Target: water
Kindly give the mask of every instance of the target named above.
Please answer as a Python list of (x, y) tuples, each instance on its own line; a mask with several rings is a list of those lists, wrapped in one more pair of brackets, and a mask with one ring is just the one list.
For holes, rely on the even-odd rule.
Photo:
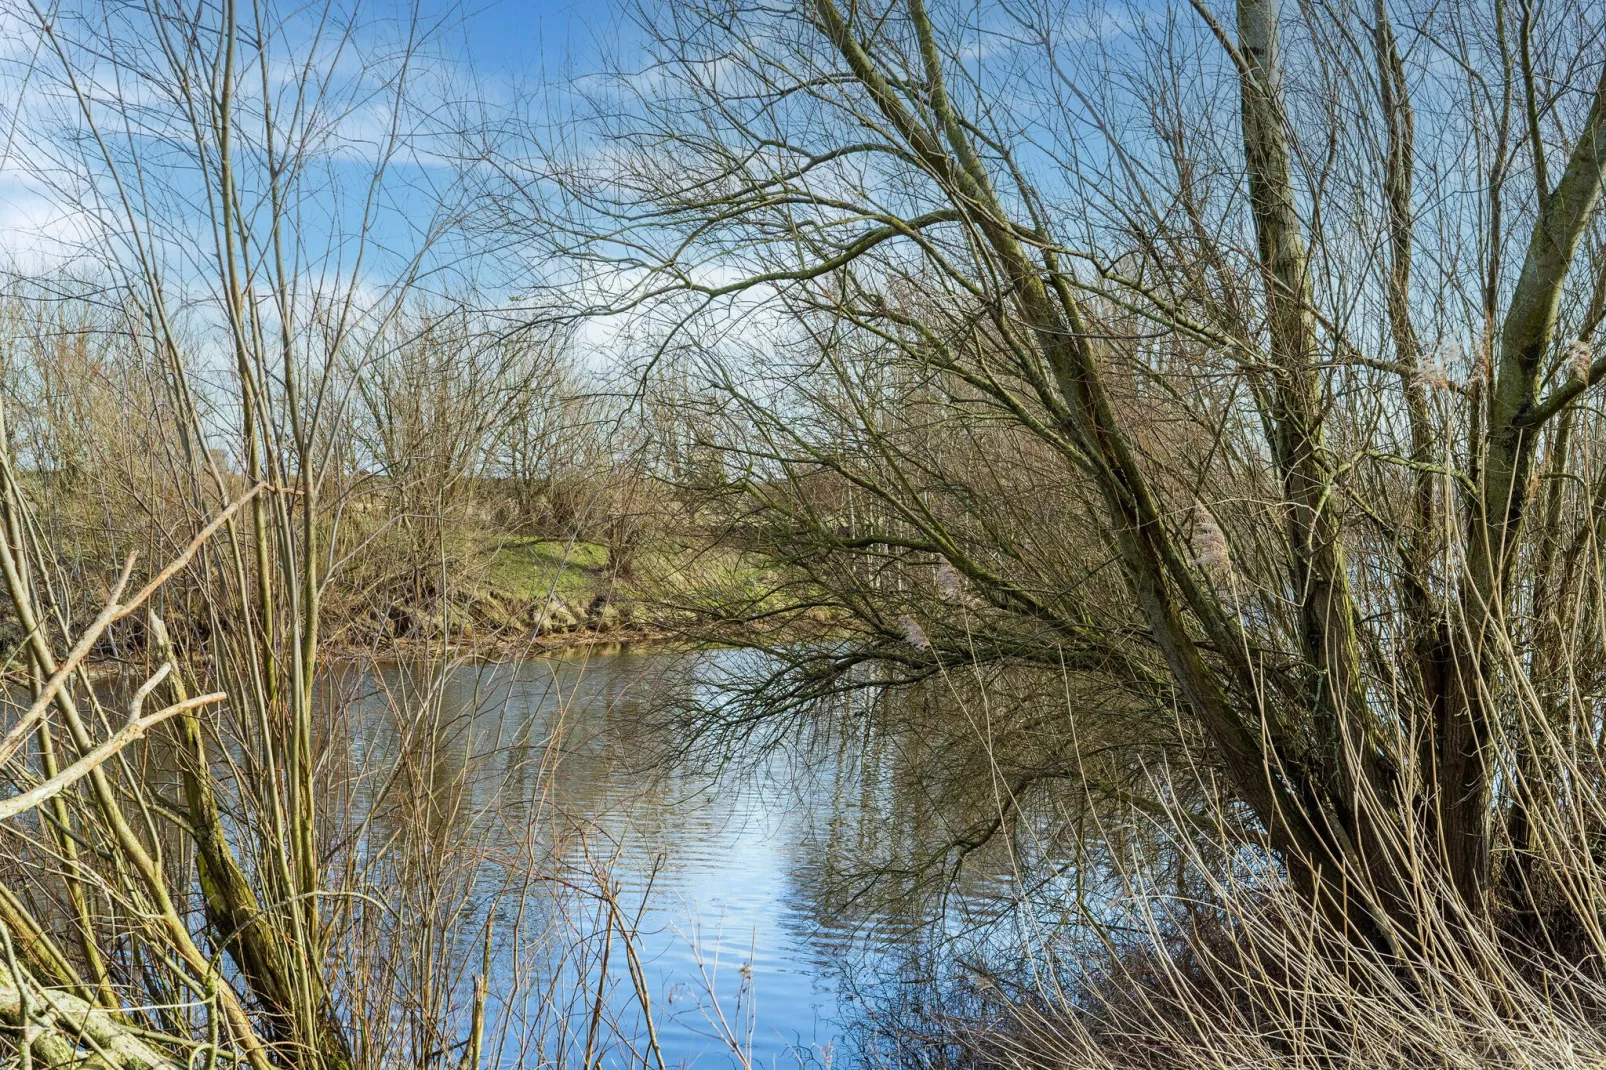
[[(446, 675), (402, 667), (349, 684), (361, 712), (351, 747), (358, 775), (352, 805), (383, 811), (385, 798), (408, 799), (408, 805), (376, 822), (374, 840), (425, 821), (440, 847), (482, 849), (487, 861), (459, 884), (458, 950), (469, 958), (483, 928), (473, 920), (476, 909), (495, 913), (488, 1024), (497, 1043), (486, 1065), (578, 1064), (593, 1018), (599, 1035), (632, 1040), (637, 1053), (615, 1039), (603, 1065), (651, 1064), (637, 987), (645, 987), (666, 1066), (837, 1066), (855, 1063), (855, 1024), (863, 1024), (865, 976), (909, 981), (911, 955), (928, 924), (917, 899), (890, 899), (854, 882), (857, 867), (913, 850), (930, 785), (889, 771), (893, 749), (848, 717), (795, 734), (787, 746), (727, 746), (712, 757), (667, 759), (689, 740), (689, 730), (662, 726), (665, 697), (694, 705), (720, 702), (720, 694), (690, 677), (736, 654), (671, 655), (618, 653), (505, 667), (461, 667)], [(589, 890), (613, 882), (618, 913), (635, 935), (640, 972), (611, 938), (606, 986), (594, 994), (609, 909)], [(972, 864), (965, 895), (983, 915), (1009, 880)], [(522, 870), (565, 874), (566, 884), (539, 887), (531, 898), (499, 896)], [(565, 1021), (567, 1054), (529, 1047), (535, 1019)], [(532, 966), (567, 978), (567, 985), (538, 993), (518, 978)], [(403, 898), (439, 877), (397, 876)], [(554, 959), (552, 948), (579, 944), (579, 962)]]

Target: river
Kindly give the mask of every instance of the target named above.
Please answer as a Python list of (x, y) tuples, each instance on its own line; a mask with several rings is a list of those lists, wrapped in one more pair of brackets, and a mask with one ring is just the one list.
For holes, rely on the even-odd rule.
[[(458, 863), (398, 870), (396, 895), (414, 903), (428, 883), (432, 912), (452, 903), (456, 951), (471, 964), (485, 928), (475, 911), (492, 915), (486, 1065), (574, 1064), (592, 1046), (602, 1066), (656, 1065), (642, 1008), (643, 989), (665, 1066), (856, 1066), (867, 1036), (899, 1002), (900, 985), (919, 984), (933, 924), (959, 934), (1008, 914), (1008, 867), (979, 858), (938, 913), (905, 880), (901, 897), (857, 877), (934, 829), (921, 830), (940, 807), (897, 768), (908, 756), (868, 720), (843, 709), (763, 745), (726, 742), (714, 754), (692, 747), (691, 723), (666, 711), (718, 704), (721, 691), (701, 677), (743, 671), (742, 655), (610, 652), (509, 666), (399, 667), (349, 682), (357, 808), (384, 811), (370, 836), (374, 843), (422, 821), (435, 827), (426, 840)], [(634, 960), (625, 951), (596, 888), (614, 886), (618, 928), (633, 931)], [(538, 871), (541, 881), (520, 881), (521, 869)], [(596, 995), (605, 952), (607, 982)], [(447, 983), (470, 985), (469, 970)], [(407, 800), (386, 810), (382, 798)]]

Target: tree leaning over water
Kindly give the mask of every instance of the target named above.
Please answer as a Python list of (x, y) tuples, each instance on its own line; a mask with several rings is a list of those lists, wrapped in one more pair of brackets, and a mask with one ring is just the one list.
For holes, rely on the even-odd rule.
[[(590, 265), (596, 310), (654, 317), (665, 329), (648, 362), (700, 361), (721, 400), (706, 413), (707, 447), (723, 456), (736, 536), (789, 562), (801, 592), (852, 622), (857, 641), (807, 654), (759, 695), (780, 703), (849, 686), (867, 663), (894, 679), (920, 679), (956, 665), (1035, 663), (1090, 682), (1128, 727), (1128, 778), (1158, 753), (1205, 764), (1187, 777), (1223, 784), (1235, 832), (1268, 848), (1306, 900), (1358, 944), (1404, 960), (1497, 923), (1541, 948), (1578, 928), (1596, 940), (1602, 669), (1601, 519), (1606, 501), (1596, 350), (1606, 299), (1599, 202), (1606, 157), (1603, 12), (1584, 4), (1281, 5), (1272, 0), (1155, 8), (1011, 4), (928, 8), (921, 0), (845, 6), (821, 0), (795, 7), (703, 3), (641, 13), (652, 60), (590, 98), (599, 147), (559, 166), (571, 228), (566, 251)], [(500, 160), (509, 205), (540, 202), (540, 176), (513, 155)]]

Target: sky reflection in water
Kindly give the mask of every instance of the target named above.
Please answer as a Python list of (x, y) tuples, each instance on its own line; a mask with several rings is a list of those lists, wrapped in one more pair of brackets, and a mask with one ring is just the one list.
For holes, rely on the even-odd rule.
[[(508, 667), (463, 668), (450, 675), (440, 693), (441, 728), (428, 775), (463, 792), (451, 835), (512, 842), (536, 812), (545, 825), (593, 826), (592, 855), (610, 858), (626, 911), (634, 911), (652, 884), (640, 927), (640, 954), (667, 1065), (729, 1066), (738, 1063), (720, 1036), (719, 1013), (732, 1033), (750, 1042), (753, 1067), (853, 1064), (851, 1025), (865, 1003), (850, 976), (897, 975), (919, 923), (864, 897), (841, 910), (828, 893), (846, 858), (889, 833), (881, 816), (890, 804), (874, 752), (850, 725), (763, 755), (726, 752), (720, 762), (665, 762), (660, 755), (675, 733), (643, 724), (667, 692), (717, 702), (715, 694), (687, 691), (686, 671), (735, 654), (675, 655), (618, 653)], [(403, 729), (379, 713), (384, 700), (370, 693), (365, 727), (353, 745), (370, 768), (394, 767)], [(640, 1029), (623, 952), (616, 948), (608, 971), (616, 984), (607, 1001), (631, 1033)], [(512, 961), (500, 952), (492, 963), (492, 1002), (536, 996), (511, 993)], [(399, 668), (386, 672), (385, 687), (418, 687), (430, 679), (424, 672)], [(556, 760), (551, 792), (539, 809), (542, 755)], [(563, 849), (570, 865), (584, 865), (584, 852), (571, 840)], [(615, 1051), (605, 1065), (627, 1064), (627, 1052)], [(595, 923), (581, 917), (577, 927), (594, 932)], [(509, 1048), (503, 1062), (518, 1066)]]

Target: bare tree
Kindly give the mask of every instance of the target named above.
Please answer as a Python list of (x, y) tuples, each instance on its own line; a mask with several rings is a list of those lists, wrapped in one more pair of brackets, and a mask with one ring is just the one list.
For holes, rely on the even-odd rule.
[[(1571, 866), (1602, 817), (1593, 799), (1600, 603), (1588, 575), (1597, 537), (1598, 423), (1588, 402), (1606, 362), (1592, 356), (1606, 303), (1597, 207), (1606, 160), (1606, 89), (1600, 13), (1581, 6), (1285, 7), (1270, 0), (1152, 10), (1028, 3), (930, 10), (919, 0), (847, 7), (823, 0), (794, 7), (683, 4), (639, 13), (651, 57), (591, 97), (578, 152), (539, 170), (509, 153), (497, 157), (511, 203), (544, 228), (566, 218), (568, 265), (550, 282), (591, 294), (588, 308), (663, 325), (647, 366), (692, 338), (727, 400), (726, 438), (744, 515), (865, 637), (855, 647), (805, 659), (812, 683), (847, 679), (867, 658), (916, 679), (959, 657), (1062, 665), (1104, 681), (1125, 717), (1145, 709), (1149, 731), (1206, 759), (1244, 814), (1243, 834), (1264, 843), (1312, 905), (1360, 944), (1408, 958), (1484, 925), (1509, 905), (1596, 901)], [(963, 615), (931, 594), (899, 613), (855, 579), (852, 560), (907, 591), (963, 587), (978, 604)], [(1535, 836), (1533, 813), (1559, 811), (1562, 825)]]
[[(144, 647), (179, 715), (174, 739), (182, 772), (180, 812), (155, 831), (153, 784), (103, 764), (87, 771), (88, 793), (57, 796), (51, 833), (65, 865), (81, 961), (46, 955), (41, 982), (65, 988), (129, 1021), (113, 979), (127, 970), (152, 994), (202, 993), (217, 1016), (210, 1051), (222, 1043), (265, 1070), (276, 1046), (302, 1065), (349, 1067), (359, 1055), (328, 970), (342, 913), (328, 894), (318, 802), (320, 607), (340, 518), (331, 428), (341, 424), (350, 401), (335, 374), (348, 339), (396, 314), (449, 210), (443, 200), (415, 220), (419, 242), (386, 261), (380, 247), (393, 169), (409, 156), (407, 134), (421, 134), (409, 104), (428, 27), (405, 19), (392, 37), (338, 6), (286, 10), (227, 2), (219, 5), (91, 5), (66, 11), (22, 3), (5, 15), (30, 41), (13, 141), (22, 178), (85, 222), (53, 256), (56, 294), (99, 308), (98, 321), (150, 386), (148, 418), (159, 430), (149, 492), (136, 497), (157, 540), (183, 545), (197, 529), (221, 532), (162, 607), (175, 627), (152, 615)], [(35, 501), (14, 454), (6, 455), (4, 486), (6, 590), (27, 638), (25, 652), (37, 695), (54, 697), (55, 717), (34, 722), (47, 777), (76, 750), (80, 764), (92, 756), (99, 699), (87, 675), (65, 688), (56, 678), (81, 673), (82, 650), (59, 663), (55, 643), (75, 636), (76, 592), (41, 545)], [(136, 968), (117, 962), (89, 905), (104, 887), (133, 923)], [(229, 715), (203, 720), (190, 694), (229, 695)], [(168, 866), (173, 835), (183, 836), (193, 871)], [(214, 767), (240, 755), (245, 767), (223, 788)], [(31, 928), (20, 899), (11, 895), (13, 932)], [(170, 1015), (159, 1022), (179, 1044), (187, 1023)], [(193, 927), (186, 898), (195, 891), (205, 924)], [(86, 433), (92, 426), (65, 414), (54, 426)]]

